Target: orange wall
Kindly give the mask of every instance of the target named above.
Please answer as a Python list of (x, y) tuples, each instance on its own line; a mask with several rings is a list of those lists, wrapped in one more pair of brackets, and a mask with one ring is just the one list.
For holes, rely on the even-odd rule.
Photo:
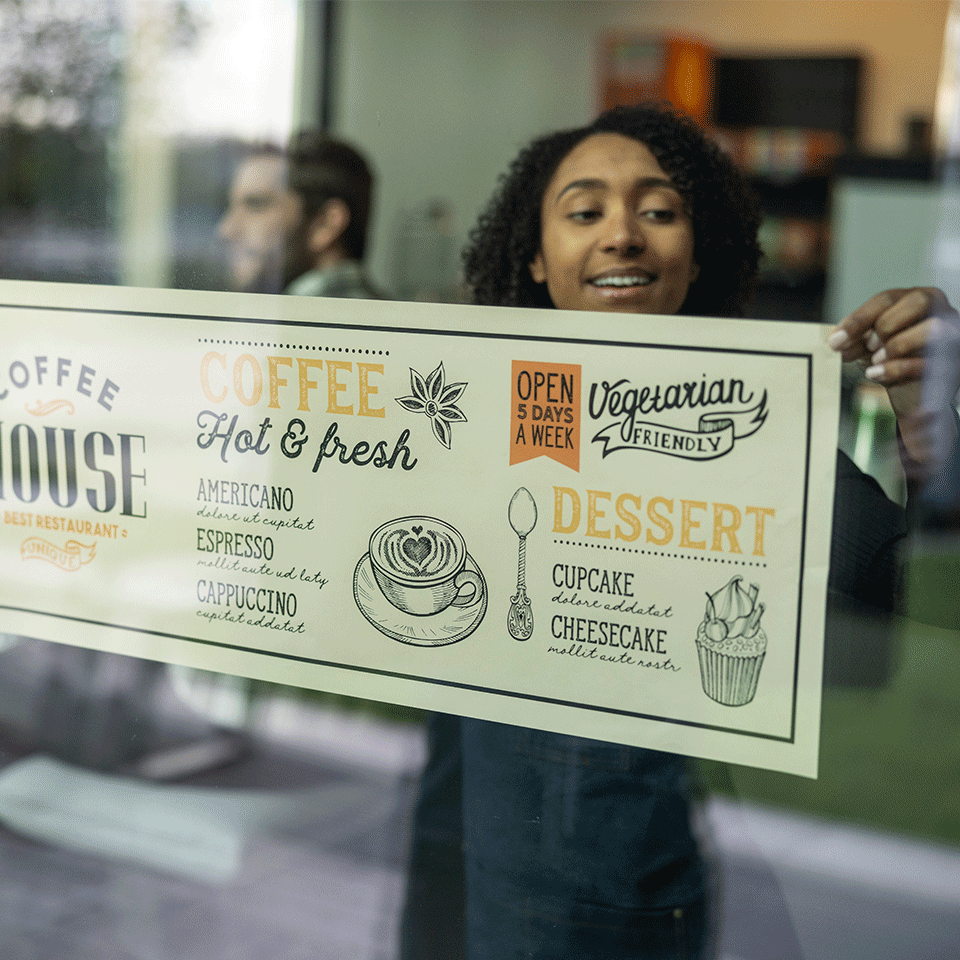
[(870, 151), (891, 152), (902, 149), (904, 119), (913, 113), (932, 115), (940, 70), (944, 32), (950, 0), (633, 0), (599, 5), (605, 29), (637, 29), (644, 32), (677, 32), (695, 35), (727, 53), (859, 53), (867, 58), (862, 117), (863, 146)]

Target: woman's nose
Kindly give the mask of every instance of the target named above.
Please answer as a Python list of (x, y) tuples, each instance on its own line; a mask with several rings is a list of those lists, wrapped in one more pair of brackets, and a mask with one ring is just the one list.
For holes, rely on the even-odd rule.
[(646, 245), (642, 227), (636, 214), (630, 209), (624, 208), (613, 211), (608, 215), (604, 240), (604, 248), (612, 252), (617, 252), (621, 254), (630, 254), (638, 252)]

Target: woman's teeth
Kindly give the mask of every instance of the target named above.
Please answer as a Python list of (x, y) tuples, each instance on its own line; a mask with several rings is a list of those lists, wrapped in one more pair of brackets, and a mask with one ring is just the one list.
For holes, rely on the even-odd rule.
[(651, 282), (651, 278), (638, 276), (611, 276), (596, 279), (592, 282), (594, 286), (601, 287), (611, 286), (616, 287), (639, 286), (645, 286)]

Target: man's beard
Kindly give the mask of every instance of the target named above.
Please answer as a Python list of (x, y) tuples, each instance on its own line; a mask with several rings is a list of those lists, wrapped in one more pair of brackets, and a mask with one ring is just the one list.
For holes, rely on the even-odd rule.
[(265, 256), (260, 271), (245, 284), (236, 283), (241, 292), (274, 294), (283, 293), (294, 280), (312, 268), (307, 248), (307, 231), (305, 225), (301, 224), (283, 241), (282, 248), (275, 249), (269, 256)]

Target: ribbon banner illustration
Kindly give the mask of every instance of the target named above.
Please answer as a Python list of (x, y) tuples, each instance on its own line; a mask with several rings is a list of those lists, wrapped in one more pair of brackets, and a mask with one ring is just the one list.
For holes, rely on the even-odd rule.
[(83, 564), (91, 562), (94, 558), (96, 550), (96, 544), (85, 545), (73, 540), (68, 540), (63, 548), (58, 547), (48, 541), (38, 537), (31, 537), (23, 541), (21, 548), (21, 554), (24, 559), (36, 558), (45, 560), (63, 570), (70, 571), (78, 571)]
[(817, 770), (825, 601), (837, 434), (839, 363), (814, 325), (699, 318), (615, 317), (547, 311), (4, 282), (0, 286), (4, 355), (0, 360), (0, 627), (4, 632), (339, 693), (814, 776)]
[(627, 420), (620, 424), (612, 424), (597, 432), (593, 442), (604, 442), (603, 456), (623, 450), (641, 450), (692, 459), (705, 460), (724, 456), (732, 451), (735, 441), (751, 436), (762, 426), (765, 419), (766, 395), (755, 407), (745, 410), (732, 410), (722, 413), (705, 414), (700, 417), (695, 432), (657, 423)]

